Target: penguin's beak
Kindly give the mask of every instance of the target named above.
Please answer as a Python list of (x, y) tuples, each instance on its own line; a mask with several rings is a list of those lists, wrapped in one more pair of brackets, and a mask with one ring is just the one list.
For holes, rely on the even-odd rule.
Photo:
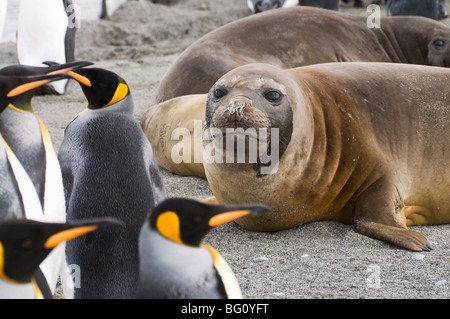
[[(48, 73), (47, 72), (48, 75), (57, 74), (67, 73), (69, 74), (74, 73), (73, 70), (78, 69), (85, 66), (92, 65), (92, 64), (93, 63), (89, 62), (82, 61), (82, 62), (59, 65), (62, 68)], [(79, 76), (81, 75), (77, 74), (75, 74)], [(57, 67), (59, 66), (54, 66)]]
[(51, 69), (57, 70), (66, 68), (77, 69), (92, 65), (95, 63), (88, 61), (76, 61), (68, 62), (63, 64), (52, 61), (45, 61), (41, 63), (45, 65), (46, 65)]
[(230, 206), (218, 206), (219, 210), (225, 210), (211, 217), (208, 223), (210, 227), (215, 227), (224, 223), (232, 221), (238, 218), (252, 214), (257, 214), (263, 212), (271, 212), (272, 210), (271, 208), (265, 205), (234, 205)]
[(209, 221), (209, 226), (211, 227), (215, 227), (222, 224), (236, 219), (250, 214), (252, 212), (249, 210), (242, 210), (240, 211), (234, 211), (226, 212), (213, 216)]
[(70, 76), (82, 84), (88, 86), (92, 86), (91, 82), (90, 81), (87, 77), (81, 75), (73, 71), (74, 70), (87, 66), (91, 65), (94, 63), (87, 61), (79, 61), (67, 63), (62, 65), (52, 61), (45, 61), (42, 63), (51, 67), (56, 67), (60, 66), (65, 68), (48, 73), (49, 74), (66, 73), (70, 75)]
[(84, 227), (79, 227), (71, 229), (65, 230), (64, 230), (53, 235), (48, 239), (44, 245), (45, 249), (51, 249), (63, 242), (68, 241), (75, 238), (90, 232), (97, 230), (99, 228), (96, 226), (82, 226)]
[(91, 87), (92, 85), (90, 81), (87, 77), (81, 75), (73, 71), (70, 71), (67, 73), (80, 83), (86, 86), (87, 86)]
[(64, 73), (60, 74), (55, 74), (38, 76), (24, 77), (26, 83), (16, 86), (15, 88), (8, 92), (7, 97), (9, 98), (14, 97), (29, 91), (38, 87), (46, 84), (52, 81), (69, 78), (71, 77)]
[(102, 228), (113, 226), (124, 226), (124, 223), (115, 219), (109, 218), (107, 219), (103, 219), (96, 222), (93, 221), (89, 222), (79, 222), (73, 225), (67, 224), (66, 229), (61, 230), (55, 233), (48, 238), (44, 245), (44, 248), (51, 249), (55, 247), (61, 243), (76, 238), (80, 236), (96, 230)]

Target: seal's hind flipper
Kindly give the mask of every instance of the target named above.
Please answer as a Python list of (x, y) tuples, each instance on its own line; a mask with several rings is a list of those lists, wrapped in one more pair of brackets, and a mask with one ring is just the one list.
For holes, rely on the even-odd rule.
[(368, 222), (358, 222), (355, 226), (355, 231), (361, 234), (377, 239), (414, 251), (427, 251), (432, 250), (428, 241), (424, 236), (417, 232), (402, 228), (380, 224)]

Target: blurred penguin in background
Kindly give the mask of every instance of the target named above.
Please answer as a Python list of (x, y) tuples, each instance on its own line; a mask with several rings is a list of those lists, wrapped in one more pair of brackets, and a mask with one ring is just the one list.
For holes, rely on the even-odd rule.
[[(160, 4), (164, 5), (168, 5), (169, 6), (174, 5), (180, 2), (180, 0), (151, 0), (152, 3)], [(141, 0), (136, 0), (139, 1), (143, 1)]]
[[(48, 60), (63, 63), (74, 61), (75, 35), (79, 19), (78, 12), (76, 12), (76, 7), (71, 0), (20, 0), (18, 21), (17, 40), (17, 51), (18, 59), (20, 64), (35, 66), (45, 66), (41, 63)], [(65, 94), (69, 80), (59, 80), (42, 87), (39, 94)]]
[[(340, 0), (299, 0), (299, 4), (302, 6), (309, 6), (327, 9), (338, 11), (339, 9), (339, 4)], [(356, 7), (357, 0), (355, 0), (355, 5)]]
[[(364, 7), (364, 4), (362, 0), (354, 0), (354, 7)], [(351, 0), (343, 0), (344, 4), (345, 2), (346, 4), (351, 2)], [(380, 3), (381, 1), (382, 0), (378, 0)], [(377, 1), (377, 0), (374, 0), (376, 1)], [(377, 4), (379, 4), (378, 2)]]
[(247, 2), (248, 6), (253, 13), (258, 13), (269, 10), (273, 9), (282, 8), (293, 7), (299, 5), (299, 0), (247, 0)]
[[(445, 0), (385, 0), (387, 13), (389, 15), (416, 15), (428, 17), (436, 20), (440, 19), (444, 19), (448, 17)], [(371, 4), (381, 5), (384, 2), (381, 0), (372, 0)]]
[(102, 0), (101, 7), (101, 11), (100, 18), (103, 19), (104, 19), (112, 15), (121, 5), (127, 1), (128, 0)]
[[(248, 6), (253, 13), (257, 13), (273, 9), (294, 7), (299, 5), (304, 6), (311, 6), (328, 9), (339, 11), (339, 0), (247, 0)], [(357, 2), (361, 2), (361, 0), (355, 0), (355, 7)], [(349, 0), (345, 1), (349, 3)]]
[(448, 17), (448, 13), (447, 12), (445, 0), (439, 0), (438, 3), (438, 15), (439, 13), (438, 19), (443, 19)]
[(7, 0), (0, 0), (0, 38), (2, 37), (5, 24), (6, 20), (7, 6)]
[(438, 18), (438, 0), (387, 0), (386, 4), (387, 16), (400, 16), (407, 15), (422, 16), (437, 20)]

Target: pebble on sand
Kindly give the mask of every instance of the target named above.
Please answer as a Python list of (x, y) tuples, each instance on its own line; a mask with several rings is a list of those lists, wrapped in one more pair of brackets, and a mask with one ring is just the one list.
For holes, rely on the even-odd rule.
[(252, 258), (254, 259), (252, 261), (256, 263), (263, 262), (268, 260), (268, 257), (263, 256), (259, 256), (259, 257)]
[(443, 279), (438, 281), (437, 281), (434, 286), (434, 287), (438, 287), (443, 286), (447, 283), (447, 280)]
[(421, 260), (425, 258), (425, 255), (424, 254), (416, 253), (412, 255), (411, 259), (416, 260)]

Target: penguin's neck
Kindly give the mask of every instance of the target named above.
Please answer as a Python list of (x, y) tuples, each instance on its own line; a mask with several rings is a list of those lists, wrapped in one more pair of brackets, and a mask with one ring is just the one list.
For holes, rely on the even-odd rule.
[(211, 253), (203, 247), (190, 246), (173, 242), (165, 237), (155, 230), (151, 230), (147, 235), (149, 236), (145, 240), (148, 244), (148, 248), (150, 248), (147, 253), (150, 252), (151, 254), (156, 253), (156, 255), (152, 255), (150, 259), (154, 260), (155, 256), (160, 259), (160, 265), (168, 265), (173, 263), (177, 260), (184, 260), (184, 267), (188, 268), (191, 267), (196, 267), (199, 260), (207, 259), (209, 264), (213, 265), (213, 259)]
[(24, 94), (24, 96), (19, 96), (12, 101), (8, 106), (8, 107), (20, 112), (30, 113), (34, 113), (34, 110), (32, 109), (31, 102), (31, 97)]
[(126, 97), (118, 102), (108, 106), (101, 108), (95, 108), (88, 104), (87, 109), (90, 112), (114, 112), (127, 113), (131, 115), (135, 114), (134, 113), (134, 109), (133, 100), (130, 93)]

